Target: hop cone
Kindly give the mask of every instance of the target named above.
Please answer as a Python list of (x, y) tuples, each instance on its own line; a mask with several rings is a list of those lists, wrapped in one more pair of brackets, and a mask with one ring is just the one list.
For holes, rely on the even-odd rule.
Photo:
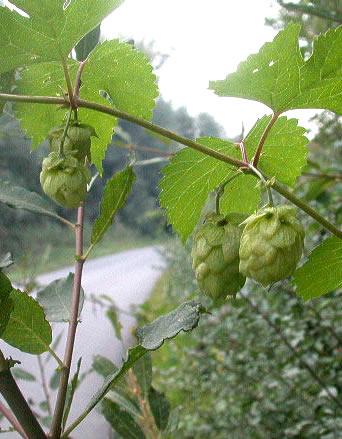
[[(96, 135), (95, 130), (91, 126), (84, 124), (76, 124), (70, 126), (67, 132), (63, 147), (65, 152), (73, 153), (73, 155), (79, 160), (83, 162), (86, 156), (90, 160), (91, 137)], [(48, 136), (49, 143), (51, 151), (58, 152), (63, 135), (64, 127), (58, 127), (51, 130)]]
[(229, 295), (235, 296), (236, 292), (241, 289), (245, 282), (245, 277), (239, 273), (239, 247), (241, 231), (238, 225), (243, 219), (241, 215), (233, 214), (226, 217), (215, 214), (211, 214), (207, 216), (204, 224), (198, 229), (194, 237), (192, 252), (193, 266), (198, 284), (202, 292), (206, 294), (216, 301), (225, 299)]
[(240, 272), (247, 277), (253, 278), (264, 286), (266, 286), (289, 276), (293, 273), (302, 254), (304, 242), (304, 231), (303, 227), (296, 218), (296, 209), (289, 206), (280, 206), (278, 207), (270, 207), (261, 209), (255, 214), (251, 216), (244, 222), (245, 226), (241, 239), (240, 252)]
[(87, 189), (87, 184), (90, 179), (90, 175), (88, 169), (82, 164), (70, 153), (65, 156), (65, 158), (61, 158), (57, 152), (51, 152), (48, 157), (44, 159), (40, 176), (40, 180), (43, 191), (56, 202), (61, 205), (68, 208), (74, 208), (79, 206), (81, 201), (85, 200)]

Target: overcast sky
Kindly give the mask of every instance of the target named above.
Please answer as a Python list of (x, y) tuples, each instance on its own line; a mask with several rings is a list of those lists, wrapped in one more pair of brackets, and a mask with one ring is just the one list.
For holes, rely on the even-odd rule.
[[(163, 67), (158, 71), (160, 90), (163, 97), (173, 103), (175, 107), (185, 106), (193, 116), (201, 112), (207, 112), (213, 115), (219, 123), (223, 125), (229, 137), (240, 133), (242, 121), (248, 130), (259, 116), (270, 113), (269, 109), (262, 104), (240, 99), (218, 97), (208, 89), (209, 80), (221, 79), (236, 69), (237, 65), (249, 55), (258, 51), (262, 44), (273, 39), (277, 31), (265, 25), (265, 17), (277, 17), (278, 7), (276, 0), (127, 0), (103, 23), (102, 30), (107, 38), (123, 37), (132, 38), (136, 41), (154, 42), (155, 49), (170, 55)], [(307, 119), (313, 112), (302, 111), (290, 114), (300, 118), (304, 126), (308, 126)]]

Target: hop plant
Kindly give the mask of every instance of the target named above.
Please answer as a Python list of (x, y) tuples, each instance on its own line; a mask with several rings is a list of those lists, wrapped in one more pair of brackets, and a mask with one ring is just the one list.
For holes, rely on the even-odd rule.
[[(64, 141), (63, 148), (65, 152), (72, 152), (75, 157), (80, 161), (84, 161), (86, 156), (91, 161), (90, 151), (91, 145), (91, 137), (96, 135), (94, 128), (89, 125), (83, 124), (74, 124), (69, 127)], [(63, 136), (64, 130), (64, 126), (60, 127), (54, 128), (49, 132), (48, 138), (51, 152), (59, 152), (60, 146)]]
[(78, 207), (81, 201), (85, 200), (87, 189), (87, 184), (90, 179), (90, 174), (88, 169), (71, 154), (67, 153), (65, 157), (60, 157), (59, 153), (55, 152), (51, 152), (48, 157), (44, 159), (40, 176), (40, 181), (43, 191), (53, 200), (64, 207), (71, 208)]
[(244, 218), (238, 214), (232, 214), (226, 217), (216, 214), (209, 214), (206, 218), (204, 224), (199, 227), (194, 237), (192, 252), (193, 266), (198, 284), (202, 292), (206, 294), (216, 301), (224, 300), (229, 295), (235, 296), (236, 292), (241, 289), (245, 282), (245, 277), (239, 273), (239, 249), (241, 230), (238, 225)]
[(248, 218), (244, 223), (245, 227), (242, 234), (240, 249), (240, 271), (243, 275), (254, 279), (264, 286), (267, 286), (275, 282), (290, 276), (294, 271), (303, 251), (305, 233), (303, 227), (296, 218), (296, 209), (289, 206), (265, 207)]

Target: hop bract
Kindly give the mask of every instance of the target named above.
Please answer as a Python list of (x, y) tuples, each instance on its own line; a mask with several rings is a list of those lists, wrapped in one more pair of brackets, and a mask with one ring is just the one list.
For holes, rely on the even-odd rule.
[[(79, 160), (83, 162), (86, 156), (90, 160), (91, 137), (96, 135), (94, 128), (89, 125), (83, 124), (74, 124), (69, 127), (67, 133), (64, 143), (63, 148), (65, 152), (72, 152), (75, 157)], [(55, 152), (59, 152), (59, 150), (64, 130), (64, 126), (58, 127), (51, 130), (48, 136), (50, 150)]]
[(66, 154), (65, 158), (61, 158), (57, 152), (51, 152), (48, 157), (44, 159), (40, 176), (40, 180), (43, 191), (56, 202), (64, 207), (71, 208), (75, 208), (79, 206), (81, 202), (85, 199), (87, 191), (87, 184), (90, 179), (90, 174), (88, 169), (71, 154)]
[(206, 294), (216, 301), (225, 299), (229, 295), (235, 296), (236, 292), (240, 290), (245, 282), (245, 277), (239, 273), (239, 249), (241, 230), (238, 225), (244, 218), (237, 214), (232, 214), (226, 217), (222, 215), (210, 214), (207, 217), (203, 225), (199, 227), (194, 237), (192, 252), (193, 266), (198, 284), (202, 292)]
[(245, 226), (241, 239), (240, 252), (240, 272), (247, 277), (253, 278), (264, 286), (267, 286), (275, 282), (290, 276), (294, 271), (303, 251), (304, 239), (305, 234), (303, 227), (296, 218), (296, 209), (289, 206), (281, 206), (277, 207), (269, 207), (261, 209), (255, 214), (251, 216), (244, 222)]

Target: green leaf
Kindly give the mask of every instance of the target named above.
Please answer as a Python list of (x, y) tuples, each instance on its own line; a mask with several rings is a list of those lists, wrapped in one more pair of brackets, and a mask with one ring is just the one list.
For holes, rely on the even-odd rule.
[(155, 420), (155, 422), (159, 430), (163, 431), (167, 428), (170, 412), (170, 403), (166, 398), (164, 393), (161, 393), (152, 387), (151, 386), (149, 393), (149, 404)]
[[(236, 168), (214, 158), (188, 148), (184, 148), (175, 155), (163, 170), (163, 178), (160, 184), (161, 191), (160, 200), (161, 206), (166, 209), (168, 220), (184, 241), (189, 237), (199, 220), (203, 208), (208, 198), (209, 193), (235, 174)], [(260, 191), (256, 186), (257, 181), (249, 176), (241, 175), (226, 187), (224, 194), (221, 200), (222, 213), (234, 212), (251, 213), (257, 208), (260, 198)], [(205, 137), (196, 140), (197, 142), (222, 153), (241, 160), (240, 150), (231, 142), (216, 138)]]
[(64, 413), (63, 415), (62, 428), (64, 430), (71, 408), (74, 396), (77, 388), (79, 384), (79, 377), (82, 360), (82, 356), (78, 361), (76, 367), (76, 371), (74, 375), (71, 380), (70, 384), (68, 386), (67, 396), (66, 399)]
[(78, 61), (84, 61), (99, 42), (100, 35), (101, 33), (100, 26), (98, 26), (95, 28), (81, 39), (81, 41), (76, 45), (75, 50), (76, 56)]
[(121, 392), (111, 390), (107, 395), (107, 398), (118, 405), (123, 410), (124, 410), (130, 414), (134, 419), (138, 419), (141, 415), (137, 402), (133, 398), (133, 396), (130, 400), (128, 395)]
[(13, 288), (11, 283), (7, 276), (0, 270), (0, 337), (6, 328), (9, 321), (10, 315), (13, 310), (13, 303), (10, 297), (9, 297), (11, 292)]
[(131, 190), (135, 177), (134, 172), (131, 166), (129, 166), (122, 171), (114, 175), (106, 184), (100, 206), (100, 213), (94, 224), (91, 239), (91, 243), (94, 245), (98, 243), (112, 223), (114, 217), (118, 210), (124, 206), (128, 195)]
[[(20, 78), (17, 82), (17, 93), (23, 95), (54, 96), (61, 97), (66, 89), (63, 68), (58, 62), (50, 62), (48, 63), (42, 63), (35, 65), (29, 66), (21, 72)], [(62, 124), (66, 114), (66, 110), (55, 105), (39, 104), (16, 103), (15, 108), (16, 117), (21, 121), (21, 127), (32, 140), (32, 147), (35, 148), (43, 142), (47, 137), (51, 129)], [(75, 76), (78, 66), (75, 61), (69, 60), (68, 65), (71, 77)]]
[(322, 244), (315, 248), (309, 256), (308, 260), (304, 265), (297, 269), (294, 275), (294, 281), (297, 288), (297, 294), (305, 300), (309, 300), (323, 295), (342, 287), (342, 240), (334, 236), (325, 240)]
[[(259, 167), (264, 173), (270, 177), (274, 176), (280, 181), (294, 187), (297, 177), (302, 174), (302, 170), (307, 163), (307, 156), (308, 152), (307, 145), (309, 141), (305, 136), (306, 129), (298, 126), (298, 120), (294, 119), (288, 119), (285, 117), (279, 117), (271, 129), (265, 142), (259, 163)], [(249, 160), (253, 158), (260, 140), (264, 131), (271, 119), (271, 116), (265, 116), (258, 120), (245, 139), (245, 143)]]
[(145, 436), (140, 426), (136, 422), (133, 417), (130, 413), (123, 409), (116, 403), (106, 398), (102, 403), (102, 413), (106, 419), (110, 424), (115, 431), (122, 437), (126, 439), (144, 439)]
[(133, 371), (137, 379), (139, 385), (144, 396), (147, 396), (149, 393), (152, 381), (152, 360), (150, 354), (146, 354), (138, 361), (137, 361), (133, 367)]
[(104, 357), (100, 355), (96, 355), (93, 359), (92, 367), (97, 373), (105, 378), (110, 375), (116, 372), (118, 369), (114, 364), (114, 363), (105, 357)]
[(107, 310), (106, 315), (109, 319), (110, 320), (115, 332), (116, 337), (120, 340), (122, 340), (122, 334), (121, 336), (122, 327), (118, 314), (117, 310), (113, 307), (111, 307), (111, 308)]
[(48, 322), (45, 318), (44, 312), (41, 306), (33, 298), (18, 290), (12, 290), (9, 296), (13, 303), (13, 310), (10, 315), (10, 318), (4, 332), (2, 333), (1, 338), (7, 343), (24, 352), (35, 354), (40, 354), (48, 350), (52, 339), (52, 333), (51, 328)]
[(137, 329), (137, 335), (140, 345), (147, 350), (155, 350), (162, 346), (165, 341), (174, 337), (183, 331), (186, 332), (193, 330), (198, 324), (200, 315), (203, 311), (202, 305), (194, 301), (190, 301), (182, 304), (176, 309), (160, 317), (153, 322)]
[(0, 73), (6, 72), (22, 66), (49, 61), (59, 61), (67, 58), (71, 51), (83, 36), (100, 24), (103, 19), (121, 4), (122, 0), (74, 0), (67, 3), (63, 0), (12, 0), (11, 3), (26, 12), (30, 17), (23, 16), (5, 7), (0, 7), (0, 39), (2, 43), (0, 49)]
[[(105, 105), (110, 101), (111, 105), (120, 110), (141, 118), (151, 119), (158, 92), (155, 76), (148, 59), (143, 53), (136, 50), (132, 45), (115, 40), (102, 43), (90, 55), (82, 76), (81, 97)], [(100, 171), (102, 168), (102, 162), (108, 145), (111, 141), (114, 127), (117, 123), (116, 119), (111, 116), (80, 109), (80, 116), (83, 122), (95, 127), (99, 138), (94, 140), (92, 147), (92, 161)]]
[(36, 381), (36, 380), (35, 376), (21, 368), (16, 368), (18, 367), (14, 368), (11, 370), (13, 377), (19, 380), (27, 381), (32, 382)]
[[(53, 322), (69, 322), (71, 318), (71, 313), (72, 293), (74, 277), (74, 273), (70, 273), (66, 278), (59, 279), (52, 282), (37, 293), (37, 300), (44, 309), (48, 321)], [(78, 316), (80, 316), (83, 307), (84, 299), (84, 292), (81, 287), (80, 297), (79, 312)]]
[[(9, 71), (0, 75), (0, 93), (10, 93), (14, 84), (15, 80), (15, 75), (13, 71)], [(0, 113), (2, 112), (6, 103), (6, 101), (0, 101)]]
[(239, 65), (237, 71), (227, 76), (225, 80), (210, 81), (210, 89), (220, 96), (226, 96), (237, 97), (255, 100), (263, 103), (276, 112), (282, 112), (292, 109), (311, 108), (326, 109), (342, 114), (342, 101), (341, 97), (342, 81), (342, 26), (332, 29), (316, 38), (314, 42), (312, 56), (305, 62), (299, 48), (298, 40), (300, 28), (297, 24), (291, 24), (278, 34), (271, 43), (266, 43), (257, 54), (252, 55)]
[(45, 215), (56, 218), (59, 218), (57, 214), (51, 210), (49, 205), (41, 196), (22, 187), (12, 185), (10, 182), (6, 181), (0, 179), (0, 203), (3, 203), (13, 208), (21, 209), (40, 214)]
[(174, 337), (181, 331), (190, 331), (198, 325), (200, 315), (203, 311), (201, 304), (193, 301), (184, 303), (175, 310), (161, 317), (154, 322), (138, 330), (139, 344), (131, 349), (129, 349), (127, 358), (119, 369), (107, 377), (102, 387), (97, 391), (88, 404), (85, 410), (78, 419), (74, 422), (73, 427), (79, 424), (105, 396), (108, 392), (142, 356), (146, 354), (148, 350), (154, 350), (161, 346), (165, 341)]

